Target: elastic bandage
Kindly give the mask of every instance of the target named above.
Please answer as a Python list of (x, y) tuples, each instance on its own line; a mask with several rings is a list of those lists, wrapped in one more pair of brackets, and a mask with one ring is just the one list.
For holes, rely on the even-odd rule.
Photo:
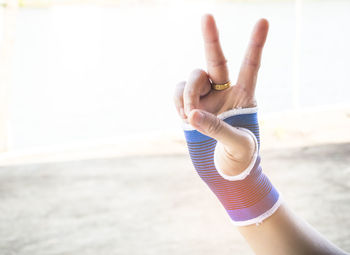
[(232, 176), (226, 175), (216, 167), (214, 156), (217, 140), (205, 135), (194, 129), (191, 125), (184, 123), (184, 131), (191, 160), (197, 172), (202, 179), (209, 187), (217, 197), (226, 210), (233, 223), (240, 226), (260, 223), (275, 212), (281, 203), (280, 194), (271, 183), (267, 176), (263, 173), (260, 164), (261, 159), (259, 155), (260, 142), (258, 121), (257, 116), (257, 108), (246, 108), (242, 109), (233, 109), (216, 116), (220, 119), (233, 126), (250, 133), (254, 138), (256, 145), (256, 150), (253, 158), (248, 167), (238, 175)]

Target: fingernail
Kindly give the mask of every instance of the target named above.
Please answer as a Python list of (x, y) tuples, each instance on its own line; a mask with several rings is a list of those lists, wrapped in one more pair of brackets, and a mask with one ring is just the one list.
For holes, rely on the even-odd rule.
[(204, 114), (202, 112), (198, 111), (194, 116), (194, 121), (196, 124), (196, 125), (200, 126), (200, 125), (202, 122), (204, 118)]

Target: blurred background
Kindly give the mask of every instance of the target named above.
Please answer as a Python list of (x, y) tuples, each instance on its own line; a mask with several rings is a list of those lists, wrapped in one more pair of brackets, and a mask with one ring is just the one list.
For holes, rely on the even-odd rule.
[(261, 17), (269, 19), (270, 28), (259, 75), (257, 89), (265, 169), (297, 212), (343, 249), (350, 249), (350, 117), (350, 49), (350, 0), (240, 1), (150, 0), (0, 0), (0, 246), (1, 254), (157, 254), (214, 254), (251, 254), (250, 250), (229, 222), (217, 201), (195, 175), (187, 154), (180, 121), (173, 104), (173, 91), (176, 83), (186, 79), (192, 69), (205, 67), (200, 25), (201, 15), (212, 12), (216, 19), (224, 52), (229, 63), (231, 79), (236, 80), (240, 64), (254, 23)]

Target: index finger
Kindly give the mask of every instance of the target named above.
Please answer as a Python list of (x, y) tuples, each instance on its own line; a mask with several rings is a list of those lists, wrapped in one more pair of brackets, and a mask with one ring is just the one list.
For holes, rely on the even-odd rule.
[(228, 82), (229, 78), (227, 65), (227, 61), (224, 55), (220, 44), (218, 31), (216, 25), (215, 21), (212, 15), (207, 14), (202, 17), (202, 31), (204, 42), (205, 53), (209, 77), (213, 83), (218, 84), (223, 84)]

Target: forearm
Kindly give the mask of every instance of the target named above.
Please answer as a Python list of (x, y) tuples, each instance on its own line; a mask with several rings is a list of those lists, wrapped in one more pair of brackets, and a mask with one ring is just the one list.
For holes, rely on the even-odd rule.
[(275, 213), (259, 225), (251, 225), (238, 227), (239, 231), (243, 236), (257, 255), (278, 255), (282, 254), (287, 255), (301, 255), (316, 254), (320, 255), (333, 254), (347, 254), (347, 253), (339, 249), (325, 238), (312, 227), (302, 219), (293, 213), (293, 212), (284, 202)]

